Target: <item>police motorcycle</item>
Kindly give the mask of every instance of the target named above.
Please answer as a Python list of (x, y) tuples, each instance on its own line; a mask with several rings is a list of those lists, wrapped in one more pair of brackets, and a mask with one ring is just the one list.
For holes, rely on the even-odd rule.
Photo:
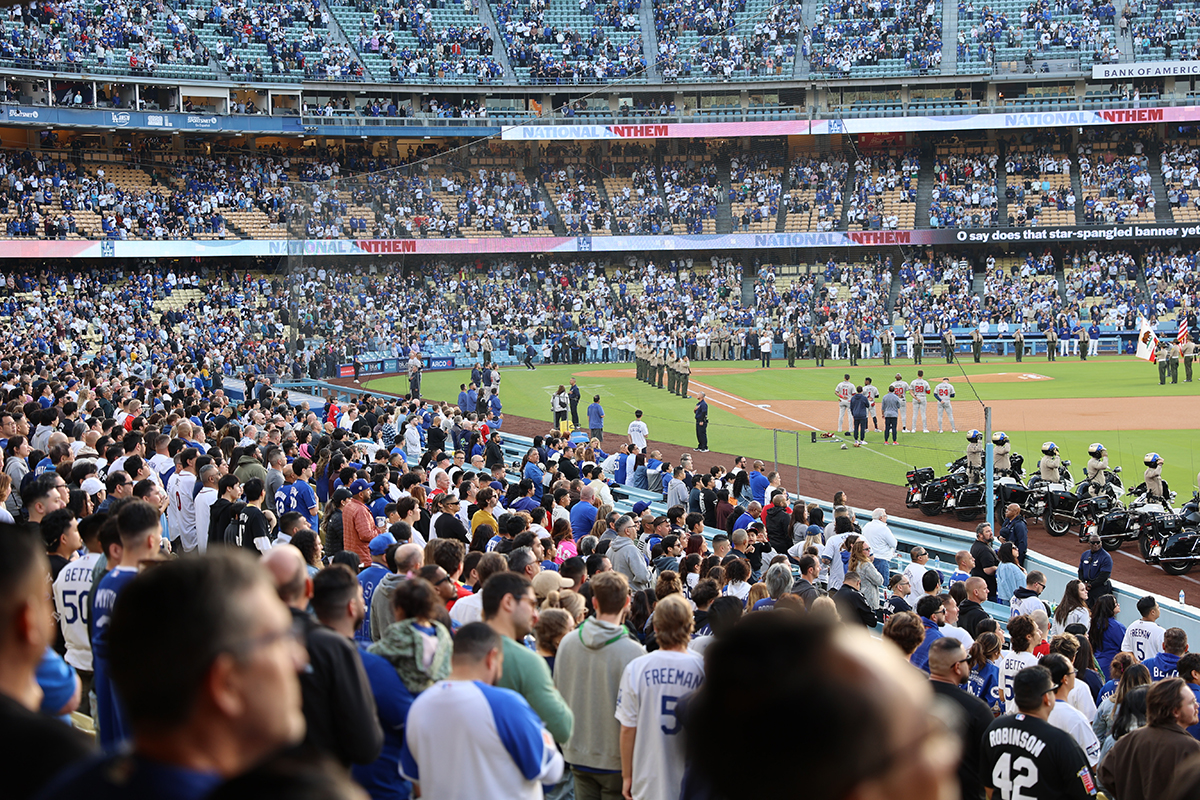
[[(1106, 515), (1121, 510), (1120, 499), (1126, 492), (1118, 475), (1121, 467), (1105, 470), (1106, 485), (1093, 496), (1091, 483), (1085, 480), (1076, 488), (1051, 486), (1047, 494), (1047, 506), (1043, 519), (1044, 526), (1050, 535), (1057, 537), (1067, 534), (1072, 526), (1078, 526), (1080, 541), (1086, 541), (1089, 527), (1098, 521)], [(1107, 537), (1101, 535), (1105, 549), (1112, 551), (1120, 547), (1119, 540), (1114, 545), (1115, 526)], [(1105, 449), (1101, 443), (1094, 443), (1088, 447), (1088, 454), (1094, 458), (1101, 458)]]
[[(1028, 484), (1024, 484), (1011, 474), (1000, 475), (996, 480), (996, 519), (1003, 518), (1006, 507), (1014, 503), (1019, 506), (1021, 516), (1032, 519), (1042, 519), (1047, 509), (1049, 493), (1055, 491), (1063, 492), (1072, 490), (1073, 480), (1069, 469), (1070, 461), (1063, 460), (1058, 468), (1057, 481), (1046, 481), (1038, 474), (1031, 477)], [(1050, 457), (1058, 454), (1058, 446), (1053, 442), (1044, 442), (1041, 449), (1044, 456)]]
[[(906, 475), (906, 496), (905, 503), (907, 508), (918, 508), (922, 506), (925, 487), (935, 479), (935, 471), (931, 466), (908, 471)], [(935, 513), (941, 513), (939, 508)]]
[[(951, 472), (944, 477), (933, 481), (926, 485), (922, 511), (928, 515), (935, 515), (943, 510), (953, 510), (957, 519), (970, 522), (986, 512), (986, 485), (976, 476), (972, 476), (967, 457), (964, 456), (946, 465)], [(1023, 472), (1023, 457), (1019, 454), (1010, 454), (1010, 470), (996, 471), (996, 487), (1006, 480), (1018, 484)], [(968, 442), (977, 443), (982, 437), (982, 433), (977, 430), (970, 430), (967, 435)], [(993, 436), (993, 444), (1002, 444), (1008, 440), (1002, 431)], [(977, 477), (977, 482), (972, 482), (973, 477)]]
[[(1090, 499), (1094, 506), (1094, 513), (1090, 513), (1080, 531), (1080, 540), (1085, 541), (1092, 532), (1100, 536), (1103, 547), (1110, 552), (1118, 550), (1124, 542), (1137, 540), (1142, 556), (1150, 564), (1153, 548), (1187, 526), (1184, 513), (1195, 513), (1194, 509), (1178, 514), (1171, 510), (1169, 503), (1174, 496), (1164, 481), (1165, 498), (1148, 493), (1145, 483), (1133, 487), (1128, 496), (1130, 502), (1125, 507), (1114, 501), (1106, 506), (1105, 494)], [(1162, 458), (1155, 453), (1149, 453), (1143, 461), (1149, 467), (1156, 466)], [(1190, 524), (1200, 523), (1200, 518), (1195, 518)]]
[[(944, 511), (956, 508), (956, 500), (958, 492), (970, 484), (964, 458), (957, 462), (946, 465), (953, 471), (942, 477), (934, 479), (934, 469), (924, 468), (908, 473), (910, 485), (909, 494), (915, 504), (926, 516), (936, 516)], [(925, 481), (914, 485), (915, 481)]]
[(1193, 498), (1183, 506), (1178, 515), (1160, 515), (1144, 524), (1139, 540), (1146, 563), (1160, 566), (1167, 574), (1182, 575), (1190, 571), (1200, 560), (1200, 494), (1193, 492)]

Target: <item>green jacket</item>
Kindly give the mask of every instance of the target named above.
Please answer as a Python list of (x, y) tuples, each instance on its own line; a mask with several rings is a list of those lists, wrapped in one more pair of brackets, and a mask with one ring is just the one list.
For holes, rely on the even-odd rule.
[(557, 743), (564, 744), (570, 739), (574, 721), (573, 713), (555, 687), (550, 670), (545, 660), (523, 644), (503, 635), (503, 672), (496, 686), (513, 690), (522, 695), (538, 715)]

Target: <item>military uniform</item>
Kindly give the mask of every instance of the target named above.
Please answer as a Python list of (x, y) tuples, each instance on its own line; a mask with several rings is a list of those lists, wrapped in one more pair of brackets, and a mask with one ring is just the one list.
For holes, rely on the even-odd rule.
[(1171, 342), (1169, 346), (1169, 355), (1168, 366), (1172, 384), (1178, 384), (1180, 352), (1180, 348), (1177, 342)]
[(1052, 325), (1046, 330), (1047, 350), (1047, 360), (1052, 362), (1056, 360), (1058, 336), (1056, 329)]
[(656, 386), (660, 389), (664, 388), (665, 366), (663, 355), (661, 352), (656, 350), (654, 354), (654, 362), (657, 380)]
[(672, 349), (668, 349), (666, 356), (667, 389), (670, 394), (675, 394), (677, 386), (676, 356)]
[(788, 363), (789, 368), (795, 367), (795, 363), (797, 354), (797, 337), (795, 331), (791, 329), (785, 339), (785, 346)]
[(690, 371), (690, 364), (688, 358), (685, 356), (678, 365), (678, 369), (679, 393), (681, 397), (686, 399), (688, 396), (688, 390)]
[(981, 332), (976, 328), (971, 335), (973, 361), (978, 364), (981, 360), (983, 338)]
[(1043, 455), (1039, 462), (1039, 472), (1040, 478), (1044, 481), (1052, 483), (1057, 483), (1060, 478), (1060, 470), (1062, 463), (1060, 456), (1056, 455)]
[(1016, 357), (1016, 362), (1021, 363), (1023, 359), (1025, 342), (1024, 344), (1024, 335), (1022, 330), (1018, 329), (1014, 334), (1014, 346)]
[(918, 328), (913, 333), (913, 352), (910, 354), (913, 358), (915, 366), (922, 364), (923, 351), (925, 340), (923, 332)]
[(636, 379), (640, 381), (644, 378), (642, 361), (641, 356), (641, 348), (640, 344), (635, 345), (634, 354), (635, 369)]
[(954, 360), (955, 350), (957, 341), (955, 336), (951, 330), (947, 330), (943, 337), (943, 346), (947, 364), (952, 364)]
[(1089, 490), (1090, 494), (1094, 496), (1102, 492), (1107, 484), (1107, 478), (1106, 471), (1109, 468), (1107, 456), (1103, 456), (1102, 459), (1090, 458), (1085, 468), (1086, 478), (1090, 485)]
[(1189, 339), (1181, 346), (1181, 351), (1185, 373), (1185, 382), (1192, 382), (1192, 366), (1196, 351), (1196, 344)]
[(823, 330), (819, 330), (814, 337), (813, 355), (816, 367), (824, 366), (826, 355), (826, 349), (827, 333)]
[(894, 344), (894, 334), (891, 326), (886, 326), (883, 330), (880, 339), (884, 366), (891, 365), (892, 348)]
[(1080, 357), (1082, 361), (1086, 361), (1090, 342), (1090, 335), (1086, 327), (1081, 325), (1079, 333), (1079, 342), (1078, 344)]
[(1156, 354), (1156, 361), (1159, 371), (1160, 385), (1165, 385), (1169, 370), (1170, 350), (1170, 344), (1165, 340), (1160, 340)]
[(853, 329), (846, 335), (846, 342), (849, 353), (848, 354), (850, 366), (858, 366), (859, 349), (861, 341), (858, 332)]

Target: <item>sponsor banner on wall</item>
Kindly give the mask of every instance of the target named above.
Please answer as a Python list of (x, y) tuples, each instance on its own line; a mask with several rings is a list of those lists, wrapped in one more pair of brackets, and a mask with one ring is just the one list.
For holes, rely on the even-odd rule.
[(1093, 66), (1092, 74), (1093, 80), (1115, 80), (1141, 78), (1170, 77), (1184, 77), (1200, 75), (1200, 60), (1188, 61), (1152, 61), (1117, 64), (1098, 64)]
[(536, 237), (437, 239), (363, 240), (113, 241), (70, 241), (6, 240), (0, 248), (0, 258), (38, 258), (277, 257), (299, 255), (315, 258), (325, 257), (483, 255), (510, 253), (667, 252), (724, 250), (758, 250), (782, 248), (872, 247), (904, 245), (996, 244), (1039, 242), (1090, 242), (1200, 238), (1200, 225), (1137, 224), (1107, 227), (1047, 227), (1016, 229), (959, 229), (815, 232), (807, 233), (750, 233), (644, 236)]
[(1137, 108), (1131, 107), (1103, 110), (1012, 113), (994, 113), (936, 116), (881, 117), (852, 119), (643, 124), (639, 125), (567, 124), (533, 124), (503, 127), (502, 139), (512, 141), (556, 140), (595, 140), (756, 137), (810, 134), (875, 134), (919, 132), (994, 130), (1030, 128), (1185, 122), (1200, 121), (1200, 106)]

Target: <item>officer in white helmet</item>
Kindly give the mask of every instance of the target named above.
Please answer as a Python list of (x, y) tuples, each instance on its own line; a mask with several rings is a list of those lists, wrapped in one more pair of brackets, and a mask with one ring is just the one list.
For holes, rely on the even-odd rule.
[(993, 455), (993, 464), (996, 471), (1006, 472), (1011, 469), (1011, 445), (1005, 432), (1001, 431), (993, 432), (992, 441), (994, 446)]
[(982, 441), (982, 433), (976, 429), (971, 429), (967, 435), (968, 445), (966, 451), (968, 474), (972, 484), (982, 483), (984, 453), (985, 449)]
[(1058, 483), (1060, 476), (1060, 470), (1062, 463), (1057, 445), (1052, 440), (1042, 444), (1042, 457), (1039, 463), (1039, 471), (1041, 480), (1050, 483)]
[(1162, 473), (1162, 468), (1165, 462), (1163, 458), (1157, 453), (1147, 453), (1143, 461), (1147, 468), (1144, 474), (1144, 479), (1148, 495), (1160, 498), (1165, 506), (1167, 501), (1164, 484), (1161, 477)]
[(1106, 472), (1109, 468), (1106, 450), (1102, 443), (1096, 443), (1089, 445), (1088, 449), (1089, 459), (1086, 465), (1085, 471), (1090, 493), (1096, 495), (1102, 493), (1107, 485), (1107, 477)]

